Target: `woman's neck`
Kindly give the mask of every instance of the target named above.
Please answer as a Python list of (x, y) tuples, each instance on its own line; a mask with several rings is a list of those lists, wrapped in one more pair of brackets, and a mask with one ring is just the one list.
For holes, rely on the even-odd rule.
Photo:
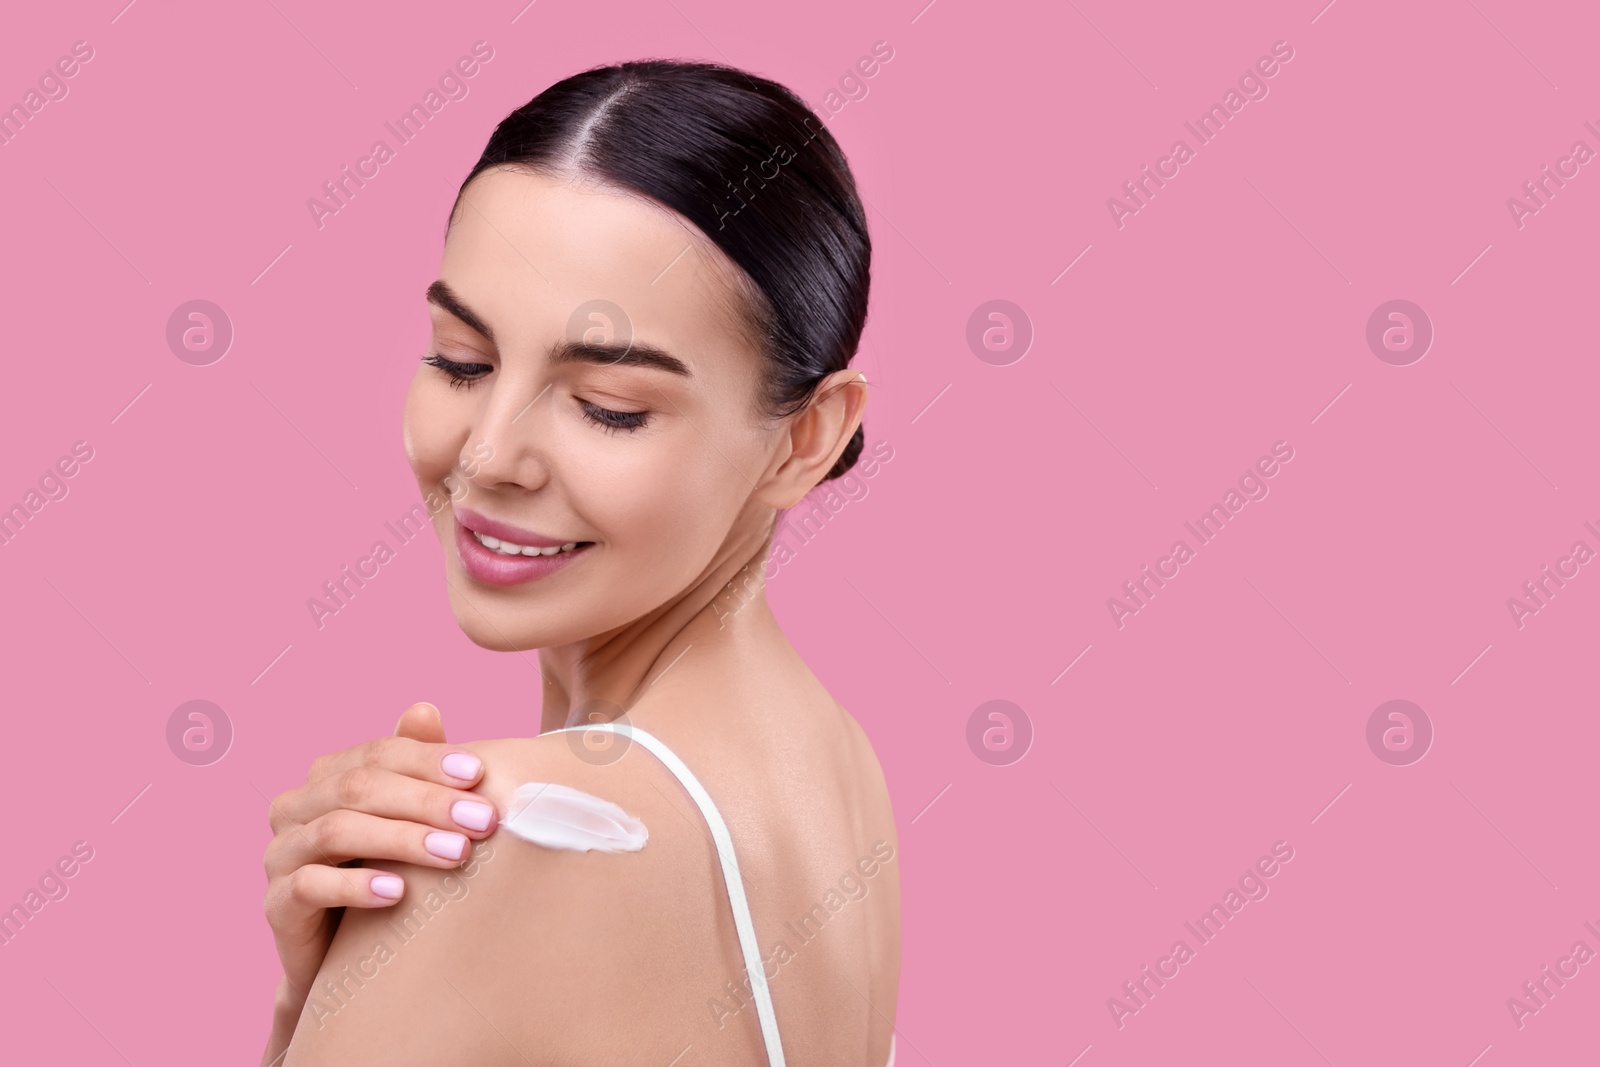
[(540, 731), (612, 721), (632, 707), (667, 671), (682, 671), (685, 657), (699, 658), (730, 646), (747, 646), (780, 633), (765, 596), (765, 562), (771, 539), (770, 530), (757, 546), (748, 539), (725, 546), (697, 581), (668, 603), (618, 629), (574, 643), (538, 650), (543, 681)]

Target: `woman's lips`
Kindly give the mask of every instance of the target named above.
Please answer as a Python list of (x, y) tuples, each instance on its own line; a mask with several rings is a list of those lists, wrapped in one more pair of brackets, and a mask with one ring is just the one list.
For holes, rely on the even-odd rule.
[(578, 547), (549, 556), (506, 555), (488, 548), (458, 518), (454, 520), (456, 547), (464, 569), (470, 577), (486, 584), (498, 586), (511, 586), (543, 578), (563, 569), (593, 547), (593, 543), (580, 543)]
[(475, 532), (519, 545), (542, 548), (556, 547), (575, 539), (558, 539), (531, 532), (502, 521), (489, 518), (465, 507), (455, 507), (454, 512), (457, 521)]

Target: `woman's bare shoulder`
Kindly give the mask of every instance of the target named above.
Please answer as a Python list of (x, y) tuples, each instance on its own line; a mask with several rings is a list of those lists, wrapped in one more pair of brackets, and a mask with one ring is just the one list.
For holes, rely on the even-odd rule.
[[(527, 781), (560, 784), (615, 804), (642, 823), (647, 837), (638, 851), (579, 851), (534, 845), (501, 826), (455, 871), (385, 863), (406, 880), (406, 894), (391, 908), (346, 910), (284, 1064), (474, 1062), (478, 1063), (599, 1062), (616, 1058), (668, 1064), (691, 1043), (706, 1051), (705, 1004), (741, 973), (737, 945), (725, 944), (706, 896), (721, 894), (716, 851), (661, 764), (635, 744), (606, 749), (593, 734), (567, 733), (464, 743), (485, 762), (485, 777), (477, 788), (502, 814), (517, 787)], [(730, 1063), (749, 1053), (748, 1034), (717, 1035)]]

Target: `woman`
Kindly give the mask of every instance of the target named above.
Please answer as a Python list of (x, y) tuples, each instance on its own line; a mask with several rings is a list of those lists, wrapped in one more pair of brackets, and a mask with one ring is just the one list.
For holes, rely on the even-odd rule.
[(274, 799), (266, 907), (285, 968), (264, 1063), (691, 1064), (880, 1065), (890, 1061), (899, 969), (899, 893), (895, 827), (882, 771), (862, 730), (807, 668), (768, 610), (762, 579), (777, 517), (820, 482), (847, 474), (862, 451), (865, 377), (849, 367), (866, 318), (871, 246), (852, 177), (836, 142), (800, 99), (778, 84), (721, 65), (646, 60), (590, 70), (557, 83), (500, 123), (453, 205), (439, 278), (428, 290), (433, 340), (406, 398), (404, 445), (445, 551), (450, 602), (460, 627), (484, 649), (537, 650), (543, 697), (539, 736), (448, 745), (430, 704), (407, 710), (399, 734), (318, 759), (305, 785)]

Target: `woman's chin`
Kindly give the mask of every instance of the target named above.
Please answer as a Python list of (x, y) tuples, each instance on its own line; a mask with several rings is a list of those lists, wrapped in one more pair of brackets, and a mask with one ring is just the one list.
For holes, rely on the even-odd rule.
[(457, 622), (465, 636), (476, 645), (486, 650), (501, 652), (515, 652), (535, 650), (547, 646), (551, 642), (541, 639), (543, 635), (531, 634), (521, 630), (508, 631), (486, 624), (482, 616), (474, 615), (466, 619), (458, 615)]
[(494, 631), (482, 632), (476, 627), (463, 626), (461, 630), (473, 644), (492, 653), (527, 653), (546, 646), (546, 641), (540, 641), (536, 638), (523, 638), (518, 635), (508, 635)]
[(518, 653), (533, 648), (544, 648), (547, 644), (546, 635), (529, 629), (525, 622), (499, 621), (470, 603), (459, 603), (456, 593), (450, 593), (451, 607), (456, 615), (456, 623), (471, 643), (494, 653)]
[(476, 645), (487, 650), (507, 652), (532, 650), (550, 645), (552, 636), (537, 628), (530, 628), (525, 618), (496, 618), (497, 612), (488, 605), (481, 605), (455, 588), (453, 578), (449, 601), (457, 624), (464, 635)]

